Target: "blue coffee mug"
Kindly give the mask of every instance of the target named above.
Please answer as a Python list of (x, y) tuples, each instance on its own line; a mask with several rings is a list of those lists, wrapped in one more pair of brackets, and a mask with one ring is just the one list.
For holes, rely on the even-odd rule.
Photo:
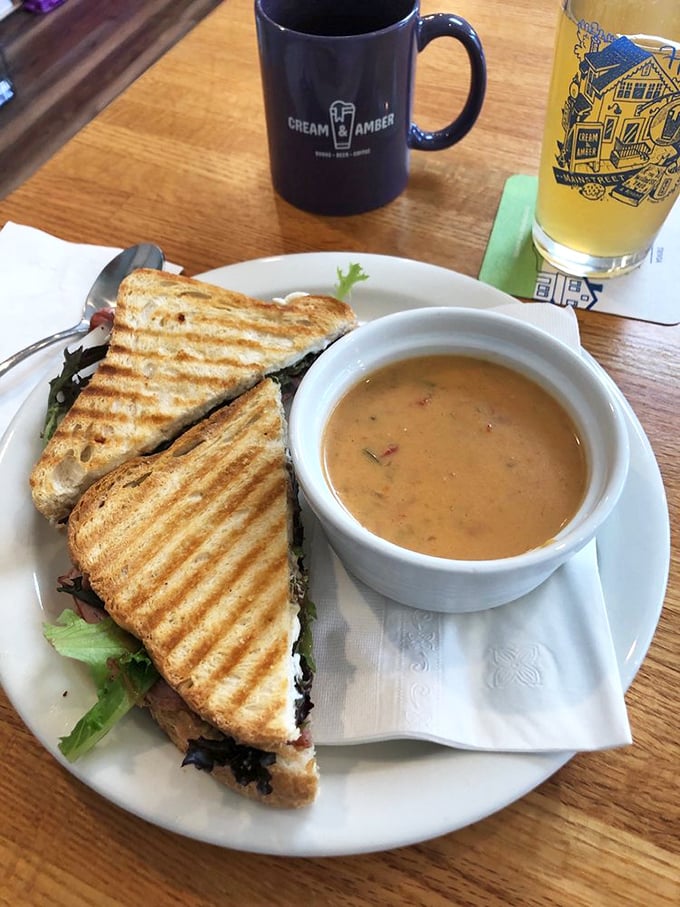
[[(288, 202), (308, 212), (325, 215), (352, 215), (371, 210), (390, 202), (402, 192), (408, 181), (409, 149), (440, 150), (460, 141), (473, 126), (480, 112), (486, 88), (486, 64), (480, 40), (470, 23), (454, 15), (441, 13), (420, 18), (418, 0), (254, 0), (272, 180), (275, 190)], [(471, 68), (469, 93), (461, 113), (442, 130), (425, 132), (411, 121), (415, 58), (433, 39), (447, 36), (463, 43)]]

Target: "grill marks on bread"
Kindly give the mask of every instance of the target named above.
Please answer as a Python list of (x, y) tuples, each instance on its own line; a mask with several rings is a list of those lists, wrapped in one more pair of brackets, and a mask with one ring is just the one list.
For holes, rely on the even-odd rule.
[(292, 530), (288, 501), (291, 491), (284, 437), (284, 422), (278, 386), (268, 379), (185, 434), (164, 452), (128, 462), (95, 484), (78, 502), (68, 523), (69, 543), (74, 563), (85, 572), (115, 621), (141, 639), (160, 672), (202, 718), (242, 742), (271, 751), (296, 737), (292, 648), (297, 635), (297, 604), (290, 600), (290, 549)]
[(262, 301), (182, 276), (144, 269), (133, 272), (122, 284), (118, 296), (114, 326), (107, 355), (52, 437), (30, 477), (35, 507), (54, 523), (65, 518), (85, 488), (130, 457), (152, 452), (223, 403), (233, 399), (268, 375), (297, 363), (311, 352), (318, 352), (357, 323), (350, 306), (332, 297), (310, 296), (296, 298), (285, 305)]

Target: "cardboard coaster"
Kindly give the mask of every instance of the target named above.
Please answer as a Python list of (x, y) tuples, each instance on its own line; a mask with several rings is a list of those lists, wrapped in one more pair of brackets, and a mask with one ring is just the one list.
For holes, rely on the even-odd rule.
[(479, 275), (479, 279), (516, 297), (578, 308), (591, 309), (610, 314), (670, 325), (680, 323), (680, 256), (672, 252), (680, 247), (680, 205), (676, 204), (658, 235), (646, 260), (635, 270), (624, 276), (604, 280), (575, 277), (561, 273), (545, 262), (536, 251), (531, 238), (531, 229), (537, 193), (537, 177), (519, 174), (510, 177), (506, 182)]

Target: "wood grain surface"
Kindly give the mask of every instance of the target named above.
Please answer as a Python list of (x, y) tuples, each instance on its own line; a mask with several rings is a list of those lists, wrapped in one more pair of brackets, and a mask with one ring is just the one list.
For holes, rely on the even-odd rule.
[(36, 15), (22, 8), (0, 22), (0, 42), (15, 89), (13, 101), (0, 107), (0, 198), (26, 179), (61, 146), (202, 18), (219, 4), (220, 0), (119, 0), (69, 0), (46, 15)]
[[(225, 850), (178, 837), (119, 810), (64, 772), (30, 734), (3, 695), (0, 699), (0, 793), (5, 819), (0, 830), (0, 902), (15, 905), (387, 905), (395, 907), (462, 905), (564, 906), (680, 904), (680, 847), (678, 695), (680, 688), (680, 558), (674, 541), (668, 591), (656, 636), (627, 697), (635, 744), (616, 751), (578, 755), (544, 784), (502, 811), (456, 833), (385, 853), (327, 859), (283, 859)], [(473, 131), (455, 148), (432, 154), (413, 154), (410, 184), (402, 196), (385, 208), (356, 218), (325, 219), (298, 211), (275, 196), (270, 185), (252, 5), (248, 0), (227, 0), (0, 205), (0, 219), (30, 224), (71, 240), (123, 246), (142, 239), (154, 240), (190, 274), (246, 259), (301, 251), (354, 250), (419, 259), (477, 276), (505, 179), (513, 173), (536, 173), (557, 12), (555, 0), (458, 0), (454, 11), (473, 22), (485, 46), (490, 84), (483, 112)], [(666, 327), (583, 311), (579, 315), (584, 345), (614, 378), (634, 408), (656, 452), (666, 488), (673, 532), (680, 519), (680, 470), (677, 453), (680, 404), (679, 327)], [(420, 56), (417, 75), (416, 117), (422, 128), (441, 126), (443, 115), (460, 104), (466, 85), (463, 57), (435, 45)], [(423, 11), (446, 10), (446, 3), (425, 1)]]

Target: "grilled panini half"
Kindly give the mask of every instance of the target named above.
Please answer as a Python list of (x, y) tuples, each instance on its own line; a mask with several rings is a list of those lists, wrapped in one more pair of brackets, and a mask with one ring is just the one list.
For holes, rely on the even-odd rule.
[(31, 473), (30, 483), (35, 507), (54, 524), (64, 520), (84, 489), (128, 458), (153, 451), (226, 401), (230, 401), (268, 375), (289, 368), (321, 350), (355, 325), (355, 316), (350, 306), (330, 296), (300, 296), (285, 303), (266, 302), (186, 277), (141, 268), (125, 279), (118, 294), (114, 325), (107, 354), (58, 427)]
[(313, 747), (299, 725), (309, 668), (298, 650), (306, 587), (299, 560), (294, 483), (285, 444), (285, 420), (278, 383), (269, 378), (185, 433), (163, 452), (130, 460), (91, 486), (74, 508), (68, 522), (68, 543), (73, 564), (81, 570), (115, 622), (141, 640), (159, 673), (179, 698), (174, 706), (171, 697), (150, 702), (154, 716), (178, 746), (187, 752), (192, 733), (208, 739), (225, 735), (228, 741), (273, 755), (271, 793), (239, 781), (228, 768), (215, 774), (232, 787), (275, 805), (297, 806), (312, 801), (317, 791), (317, 771)]

